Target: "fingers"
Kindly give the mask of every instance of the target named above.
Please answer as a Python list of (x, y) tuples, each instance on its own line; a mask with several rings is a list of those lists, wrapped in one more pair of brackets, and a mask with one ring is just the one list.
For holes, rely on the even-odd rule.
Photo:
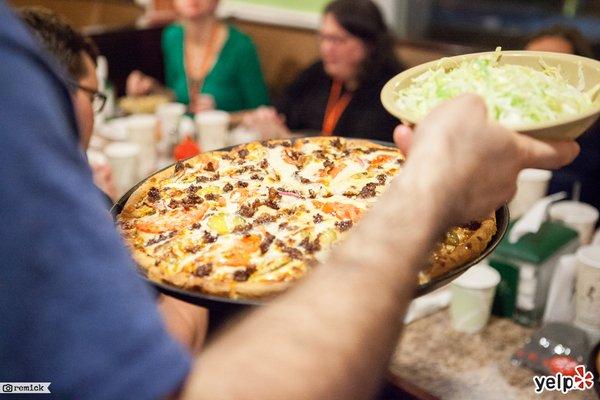
[(126, 91), (128, 95), (135, 96), (144, 95), (150, 93), (153, 89), (155, 84), (153, 78), (149, 77), (138, 70), (133, 70), (135, 71), (131, 72), (127, 79), (126, 86)]
[(557, 169), (571, 163), (576, 158), (579, 153), (580, 148), (578, 144), (574, 141), (545, 142), (520, 134), (515, 134), (518, 147), (522, 156), (522, 167), (524, 168)]
[(398, 125), (394, 131), (393, 139), (395, 143), (406, 157), (409, 153), (411, 146), (412, 148), (413, 137), (413, 133), (412, 129), (405, 125)]
[(460, 123), (461, 125), (470, 124), (480, 125), (488, 120), (487, 113), (487, 107), (482, 97), (470, 93), (466, 93), (444, 102), (433, 109), (430, 113), (427, 118), (438, 126), (448, 128), (454, 128), (453, 123)]

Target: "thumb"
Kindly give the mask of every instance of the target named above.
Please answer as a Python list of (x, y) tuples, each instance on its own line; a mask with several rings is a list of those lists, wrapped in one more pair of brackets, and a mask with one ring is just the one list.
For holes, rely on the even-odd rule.
[(398, 125), (394, 131), (394, 135), (393, 136), (395, 144), (397, 145), (404, 155), (406, 157), (409, 153), (412, 146), (413, 140), (413, 130), (405, 125)]
[(558, 141), (554, 142), (537, 140), (522, 134), (515, 133), (517, 136), (517, 144), (521, 151), (520, 152), (523, 156), (523, 168), (557, 169), (569, 164), (576, 158), (579, 153), (580, 148), (577, 142), (573, 141)]

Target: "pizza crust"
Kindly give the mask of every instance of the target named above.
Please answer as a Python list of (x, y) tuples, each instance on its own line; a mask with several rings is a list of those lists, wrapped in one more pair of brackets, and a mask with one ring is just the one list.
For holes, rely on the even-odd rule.
[(429, 266), (425, 268), (420, 278), (420, 283), (423, 284), (431, 280), (441, 276), (460, 266), (465, 264), (477, 258), (487, 247), (497, 230), (496, 223), (495, 213), (486, 219), (481, 221), (481, 225), (465, 242), (458, 245), (454, 250), (447, 254), (439, 255), (439, 254), (432, 256), (432, 260)]

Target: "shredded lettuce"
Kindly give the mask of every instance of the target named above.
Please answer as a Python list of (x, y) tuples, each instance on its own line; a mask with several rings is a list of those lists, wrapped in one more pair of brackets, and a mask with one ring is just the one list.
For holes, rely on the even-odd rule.
[(398, 91), (396, 103), (399, 108), (406, 110), (419, 119), (440, 103), (467, 92), (479, 94), (485, 99), (490, 115), (495, 119), (508, 126), (517, 126), (532, 123), (553, 121), (571, 115), (576, 115), (592, 107), (592, 98), (598, 90), (598, 86), (587, 92), (583, 91), (585, 84), (581, 65), (579, 73), (579, 83), (576, 87), (568, 83), (562, 75), (560, 68), (550, 66), (540, 59), (540, 71), (530, 67), (509, 64), (499, 65), (501, 52), (499, 47), (495, 53), (475, 59), (461, 62), (453, 68), (449, 69), (441, 66), (429, 70), (413, 79), (409, 86)]

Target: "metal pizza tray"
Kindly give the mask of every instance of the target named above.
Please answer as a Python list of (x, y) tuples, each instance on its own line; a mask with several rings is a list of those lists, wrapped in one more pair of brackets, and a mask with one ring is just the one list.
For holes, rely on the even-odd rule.
[[(145, 271), (141, 267), (137, 269), (145, 280), (159, 291), (189, 303), (208, 308), (211, 312), (211, 323), (216, 323), (215, 318), (226, 320), (231, 315), (258, 305), (266, 304), (267, 300), (249, 299), (233, 299), (205, 294), (200, 292), (182, 289), (167, 283), (161, 283), (150, 280), (146, 275)], [(482, 254), (474, 260), (426, 283), (417, 287), (415, 298), (431, 292), (449, 283), (463, 273), (469, 268), (486, 258), (499, 244), (507, 230), (509, 222), (509, 213), (508, 208), (505, 204), (495, 212), (496, 217), (497, 231)], [(124, 194), (111, 208), (111, 213), (115, 220), (134, 191), (147, 180), (150, 176), (141, 181)], [(392, 143), (377, 141), (372, 142), (392, 147)], [(219, 150), (224, 151), (231, 150), (234, 146), (230, 146)], [(171, 166), (168, 166), (155, 173), (161, 172)]]

